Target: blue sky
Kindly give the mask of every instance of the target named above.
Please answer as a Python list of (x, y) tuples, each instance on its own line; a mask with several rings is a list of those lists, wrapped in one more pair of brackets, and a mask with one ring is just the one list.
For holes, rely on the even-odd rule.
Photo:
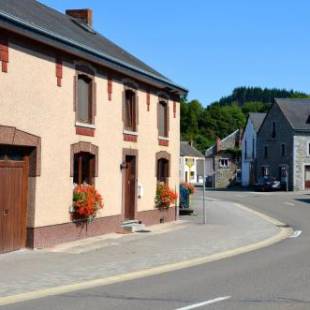
[(94, 27), (104, 35), (173, 80), (189, 89), (189, 99), (197, 99), (206, 105), (228, 94), (237, 86), (277, 87), (310, 92), (310, 0), (167, 0), (121, 0), (117, 1), (95, 0), (41, 0), (41, 2), (63, 12), (66, 8), (80, 8), (89, 7), (94, 10)]

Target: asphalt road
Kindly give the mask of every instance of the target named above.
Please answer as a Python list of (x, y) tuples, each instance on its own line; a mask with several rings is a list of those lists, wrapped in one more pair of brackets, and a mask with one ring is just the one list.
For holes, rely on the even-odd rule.
[(246, 192), (208, 192), (207, 196), (240, 203), (274, 217), (290, 225), (296, 230), (303, 231), (299, 237), (288, 239), (269, 247), (246, 254), (203, 265), (164, 274), (78, 292), (31, 301), (2, 307), (1, 309), (17, 310), (68, 309), (76, 310), (83, 309), (165, 309), (169, 310), (178, 309), (217, 309), (221, 310), (260, 309), (268, 310), (273, 309), (289, 310), (310, 309), (310, 225), (310, 194), (304, 193), (295, 194), (289, 193), (266, 193), (258, 194)]

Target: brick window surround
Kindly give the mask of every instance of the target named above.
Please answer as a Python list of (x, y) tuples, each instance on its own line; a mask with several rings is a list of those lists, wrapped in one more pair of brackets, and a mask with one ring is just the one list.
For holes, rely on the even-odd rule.
[(71, 145), (70, 160), (70, 177), (74, 177), (74, 155), (82, 152), (84, 153), (88, 153), (95, 156), (95, 160), (94, 177), (98, 177), (98, 158), (99, 150), (98, 146), (95, 145), (89, 142), (80, 141), (80, 142)]
[(0, 144), (3, 145), (22, 146), (33, 147), (33, 151), (31, 152), (29, 160), (29, 176), (36, 177), (41, 175), (41, 138), (37, 136), (31, 134), (17, 129), (17, 128), (13, 127), (0, 125)]
[(165, 151), (160, 151), (156, 153), (155, 158), (155, 176), (157, 179), (158, 175), (158, 162), (160, 159), (164, 159), (168, 161), (168, 180), (171, 175), (171, 157), (170, 153), (169, 153)]
[[(170, 123), (169, 102), (169, 97), (166, 93), (162, 92), (158, 93), (157, 114), (157, 119), (158, 137), (158, 141), (159, 145), (164, 146), (168, 146), (169, 144), (169, 130)], [(163, 105), (167, 105), (165, 107), (165, 111), (163, 111), (162, 112)], [(164, 129), (165, 133), (163, 134), (161, 133)], [(162, 125), (166, 126), (164, 127), (166, 128), (161, 128)], [(162, 123), (162, 122), (167, 122), (163, 124)], [(164, 112), (163, 116), (162, 114)]]
[[(124, 89), (123, 87), (122, 106), (122, 110), (123, 132), (123, 137), (124, 141), (131, 142), (137, 142), (138, 136), (137, 131), (138, 133), (139, 115), (139, 103), (138, 90), (139, 86), (133, 81), (128, 79), (124, 79), (123, 81)], [(128, 111), (126, 106), (128, 98), (127, 99), (128, 92), (132, 94), (134, 96), (133, 98), (134, 102), (131, 111), (132, 115), (130, 116), (132, 117), (131, 121), (133, 129), (128, 127), (128, 122), (127, 115)]]
[(60, 87), (62, 86), (63, 70), (63, 61), (61, 56), (59, 55), (57, 55), (55, 59), (56, 67), (56, 74), (57, 82), (57, 86)]
[[(96, 108), (97, 110), (96, 103), (97, 89), (96, 85), (95, 76), (95, 70), (91, 66), (84, 64), (76, 64), (76, 73), (74, 77), (74, 83), (73, 87), (74, 95), (74, 104), (73, 108), (75, 113), (76, 134), (81, 135), (94, 137), (95, 133), (95, 124)], [(89, 83), (90, 100), (89, 111), (89, 122), (80, 122), (78, 112), (79, 106), (79, 91), (78, 87), (79, 83), (79, 79), (84, 80)]]
[(7, 35), (5, 35), (1, 33), (0, 38), (0, 60), (2, 63), (2, 72), (6, 73), (8, 72), (9, 54), (9, 41)]

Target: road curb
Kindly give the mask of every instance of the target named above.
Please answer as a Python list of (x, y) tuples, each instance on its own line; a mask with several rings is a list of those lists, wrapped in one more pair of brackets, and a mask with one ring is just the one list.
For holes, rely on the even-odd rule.
[(151, 268), (119, 275), (91, 280), (76, 283), (23, 293), (15, 295), (0, 297), (0, 306), (18, 303), (42, 298), (50, 296), (54, 296), (72, 292), (96, 287), (109, 285), (150, 276), (157, 275), (173, 271), (175, 271), (208, 263), (220, 260), (249, 252), (270, 246), (287, 238), (292, 234), (293, 230), (289, 227), (285, 227), (285, 224), (269, 216), (239, 204), (233, 203), (235, 206), (253, 214), (279, 227), (279, 232), (275, 235), (264, 240), (251, 244), (233, 249), (210, 255), (179, 262)]

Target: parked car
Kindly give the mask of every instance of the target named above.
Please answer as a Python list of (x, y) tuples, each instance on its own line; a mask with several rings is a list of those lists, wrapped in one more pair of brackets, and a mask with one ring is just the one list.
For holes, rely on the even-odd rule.
[(276, 191), (281, 190), (281, 185), (280, 181), (276, 180), (275, 178), (269, 177), (260, 177), (255, 185), (255, 189), (258, 191)]

